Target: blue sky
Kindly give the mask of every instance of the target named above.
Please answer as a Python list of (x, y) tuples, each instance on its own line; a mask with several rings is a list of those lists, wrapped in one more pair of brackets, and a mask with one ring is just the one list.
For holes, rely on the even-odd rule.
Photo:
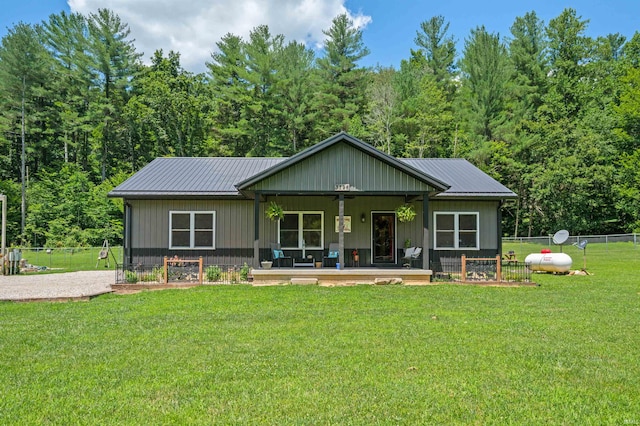
[(307, 40), (311, 45), (321, 43), (322, 29), (329, 28), (331, 17), (348, 10), (356, 22), (363, 23), (363, 40), (372, 53), (360, 64), (367, 66), (381, 65), (398, 67), (402, 59), (408, 58), (420, 23), (436, 15), (443, 15), (450, 24), (450, 32), (457, 41), (459, 55), (471, 29), (483, 25), (491, 32), (498, 32), (502, 37), (510, 35), (509, 28), (517, 17), (533, 9), (546, 23), (569, 7), (576, 9), (580, 17), (589, 20), (587, 35), (594, 37), (618, 32), (629, 38), (640, 28), (640, 0), (590, 0), (574, 1), (550, 0), (534, 1), (502, 0), (487, 2), (472, 0), (447, 1), (371, 0), (320, 0), (313, 2), (303, 2), (299, 0), (261, 0), (262, 10), (248, 9), (249, 0), (191, 0), (188, 7), (183, 0), (68, 0), (20, 0), (3, 2), (0, 17), (0, 37), (6, 35), (7, 28), (18, 22), (37, 23), (47, 19), (50, 14), (62, 11), (77, 11), (86, 15), (100, 7), (110, 8), (129, 24), (138, 49), (148, 59), (155, 49), (174, 50), (181, 52), (184, 67), (197, 72), (202, 71), (221, 36), (229, 32), (246, 37), (251, 28), (261, 24), (268, 24), (274, 34), (282, 33), (289, 39)]

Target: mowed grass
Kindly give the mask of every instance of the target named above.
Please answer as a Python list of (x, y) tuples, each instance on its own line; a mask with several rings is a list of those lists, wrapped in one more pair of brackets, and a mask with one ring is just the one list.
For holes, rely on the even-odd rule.
[[(535, 275), (539, 287), (504, 288), (445, 285), (418, 287), (395, 286), (324, 288), (313, 286), (254, 287), (246, 286), (208, 286), (191, 289), (102, 296), (86, 303), (0, 303), (0, 424), (580, 424), (640, 424), (640, 278), (640, 251), (631, 244), (617, 243), (606, 248), (590, 245), (586, 256), (590, 276)], [(519, 259), (541, 247), (517, 245)], [(573, 266), (582, 267), (581, 252), (575, 252)]]
[[(95, 270), (104, 270), (107, 265), (107, 259), (101, 259), (98, 263), (98, 257), (103, 248), (99, 247), (86, 247), (84, 248), (62, 248), (52, 249), (49, 253), (44, 249), (22, 249), (22, 257), (26, 263), (42, 268), (46, 267), (47, 271), (40, 271), (36, 272), (28, 271), (22, 273), (36, 273), (40, 274), (48, 272), (65, 272)], [(114, 269), (116, 265), (115, 259), (122, 263), (122, 246), (111, 247), (111, 253), (109, 253), (108, 264), (110, 269)]]

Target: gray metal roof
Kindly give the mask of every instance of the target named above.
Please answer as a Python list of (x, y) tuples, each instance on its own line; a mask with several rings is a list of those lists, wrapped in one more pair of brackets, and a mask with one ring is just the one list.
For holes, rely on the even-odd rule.
[[(109, 193), (110, 197), (139, 198), (160, 198), (238, 196), (239, 192), (235, 185), (251, 178), (289, 159), (287, 158), (254, 158), (212, 157), (190, 158), (180, 157), (176, 158), (157, 158)], [(436, 198), (491, 198), (495, 199), (514, 198), (516, 194), (464, 159), (397, 159), (401, 162), (423, 173), (449, 185), (449, 189), (436, 195)]]
[(239, 194), (234, 184), (256, 174), (286, 159), (285, 158), (215, 157), (202, 157), (198, 158), (182, 157), (156, 158), (108, 194), (113, 197), (144, 198), (182, 196), (234, 196)]
[(417, 159), (398, 159), (401, 161), (423, 172), (431, 175), (442, 181), (446, 182), (451, 186), (448, 190), (437, 195), (436, 198), (453, 198), (458, 197), (463, 198), (474, 197), (503, 199), (501, 198), (514, 198), (518, 196), (515, 193), (488, 175), (465, 159), (434, 158), (424, 159)]

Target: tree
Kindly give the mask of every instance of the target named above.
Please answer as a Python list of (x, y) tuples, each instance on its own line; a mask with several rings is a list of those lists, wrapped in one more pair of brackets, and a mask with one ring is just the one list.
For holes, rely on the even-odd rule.
[(415, 104), (412, 109), (417, 113), (412, 119), (416, 137), (409, 140), (405, 149), (405, 154), (412, 157), (443, 157), (450, 153), (448, 145), (451, 139), (453, 123), (453, 114), (445, 92), (438, 84), (434, 76), (427, 74), (422, 78), (419, 95), (415, 98)]
[(62, 13), (50, 15), (49, 21), (43, 23), (42, 40), (44, 45), (56, 60), (54, 70), (56, 78), (52, 80), (54, 103), (57, 119), (56, 138), (63, 143), (63, 154), (64, 162), (68, 162), (72, 159), (78, 159), (86, 167), (88, 150), (78, 150), (80, 143), (85, 140), (90, 129), (88, 113), (90, 81), (88, 50), (88, 31), (87, 22), (84, 16), (80, 14), (69, 14)]
[(213, 132), (215, 140), (210, 150), (219, 155), (245, 156), (251, 150), (244, 111), (244, 106), (248, 101), (248, 84), (244, 77), (246, 73), (246, 57), (244, 51), (242, 39), (235, 35), (227, 33), (216, 45), (219, 51), (211, 54), (213, 61), (207, 64), (211, 78), (210, 84), (213, 96), (213, 113), (211, 118), (213, 122)]
[(588, 94), (585, 90), (583, 77), (586, 71), (584, 64), (588, 58), (591, 42), (589, 38), (584, 35), (588, 21), (582, 19), (577, 15), (575, 10), (570, 8), (565, 10), (556, 18), (552, 19), (547, 27), (547, 36), (549, 40), (549, 59), (551, 69), (549, 79), (549, 90), (545, 98), (545, 104), (549, 107), (548, 112), (553, 120), (577, 117), (583, 104), (583, 95)]
[(511, 73), (505, 46), (501, 42), (498, 34), (489, 34), (483, 26), (472, 30), (469, 38), (465, 40), (464, 55), (460, 63), (463, 74), (463, 101), (467, 111), (472, 132), (487, 141), (493, 140), (497, 127), (503, 123), (508, 79)]
[(456, 54), (455, 41), (453, 36), (447, 34), (449, 30), (449, 23), (445, 21), (442, 15), (432, 17), (429, 21), (423, 21), (420, 25), (422, 32), (418, 31), (415, 42), (418, 47), (418, 52), (412, 51), (412, 56), (415, 60), (420, 57), (424, 57), (428, 72), (434, 76), (437, 85), (446, 92), (449, 100), (451, 100), (455, 89), (453, 78), (455, 71), (455, 58)]
[(55, 171), (41, 171), (36, 182), (28, 189), (31, 202), (30, 212), (27, 223), (27, 233), (31, 238), (31, 242), (37, 246), (60, 247), (94, 246), (99, 245), (106, 239), (117, 242), (122, 238), (122, 202), (108, 199), (106, 194), (129, 175), (119, 174), (97, 186), (90, 180), (88, 174), (72, 163), (62, 165), (62, 169)]
[(21, 23), (9, 30), (0, 47), (0, 101), (2, 105), (4, 125), (9, 132), (19, 133), (21, 143), (20, 166), (20, 181), (22, 186), (21, 219), (21, 233), (24, 234), (26, 223), (27, 204), (26, 191), (27, 135), (28, 131), (27, 127), (33, 121), (36, 114), (38, 97), (43, 94), (50, 58), (40, 43), (36, 29), (29, 25)]
[(522, 17), (517, 17), (510, 30), (513, 38), (509, 41), (509, 57), (513, 66), (512, 85), (511, 89), (514, 100), (513, 111), (515, 120), (531, 120), (538, 109), (542, 104), (542, 97), (546, 91), (546, 82), (548, 70), (545, 54), (547, 43), (544, 32), (545, 28), (543, 23), (537, 16), (535, 12), (528, 12)]
[(128, 25), (123, 23), (117, 15), (106, 9), (99, 9), (97, 13), (89, 14), (89, 35), (90, 39), (89, 50), (93, 75), (93, 86), (99, 89), (99, 95), (94, 101), (92, 114), (94, 118), (101, 118), (101, 122), (96, 122), (97, 126), (96, 130), (100, 133), (100, 147), (101, 179), (106, 180), (114, 155), (118, 153), (117, 136), (114, 124), (120, 121), (122, 110), (129, 97), (128, 90), (131, 79), (138, 68), (140, 55), (135, 52), (134, 41), (128, 39), (130, 32)]
[(323, 32), (327, 37), (324, 44), (325, 56), (316, 60), (322, 84), (316, 98), (315, 107), (318, 112), (318, 119), (316, 123), (316, 132), (328, 136), (341, 130), (349, 131), (349, 124), (355, 115), (362, 115), (366, 104), (367, 71), (358, 67), (357, 62), (369, 54), (369, 50), (364, 45), (362, 41), (362, 31), (354, 27), (353, 23), (345, 13), (334, 18), (331, 27)]
[(372, 81), (368, 87), (368, 95), (369, 103), (368, 112), (364, 119), (373, 141), (374, 146), (381, 147), (387, 154), (391, 154), (391, 146), (393, 139), (393, 127), (398, 119), (399, 105), (399, 96), (394, 85), (395, 75), (393, 68), (380, 68), (372, 75)]
[(314, 112), (312, 103), (314, 94), (318, 85), (317, 74), (313, 68), (314, 56), (313, 50), (307, 48), (302, 44), (294, 41), (287, 44), (278, 57), (277, 66), (279, 77), (275, 83), (275, 89), (277, 93), (276, 104), (281, 116), (282, 136), (281, 145), (278, 145), (278, 141), (274, 141), (274, 148), (283, 155), (291, 155), (309, 146), (314, 138), (312, 132), (314, 117)]
[(246, 69), (243, 74), (249, 89), (249, 102), (245, 106), (245, 116), (247, 121), (249, 137), (252, 145), (249, 153), (254, 156), (265, 156), (283, 135), (280, 126), (280, 111), (277, 107), (277, 96), (276, 91), (277, 81), (280, 77), (277, 68), (277, 62), (282, 53), (284, 39), (282, 35), (272, 36), (267, 26), (263, 25), (255, 28), (250, 32), (249, 40), (244, 47), (246, 55)]
[(180, 67), (180, 55), (170, 50), (168, 57), (164, 57), (162, 51), (156, 51), (152, 59), (152, 65), (141, 70), (132, 81), (133, 94), (124, 109), (123, 116), (127, 124), (128, 154), (130, 158), (131, 171), (135, 171), (140, 164), (144, 164), (156, 157), (164, 155), (197, 156), (204, 152), (204, 142), (206, 135), (205, 125), (209, 102), (207, 98), (206, 85), (202, 75), (193, 75)]

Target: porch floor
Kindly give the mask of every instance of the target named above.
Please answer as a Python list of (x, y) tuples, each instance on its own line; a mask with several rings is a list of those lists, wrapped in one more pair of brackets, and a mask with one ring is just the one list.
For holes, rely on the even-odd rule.
[(376, 284), (401, 283), (407, 285), (427, 285), (431, 283), (432, 270), (400, 268), (347, 268), (339, 270), (334, 268), (288, 268), (260, 269), (252, 269), (253, 285), (265, 285), (300, 284), (314, 284), (330, 286), (337, 285)]

